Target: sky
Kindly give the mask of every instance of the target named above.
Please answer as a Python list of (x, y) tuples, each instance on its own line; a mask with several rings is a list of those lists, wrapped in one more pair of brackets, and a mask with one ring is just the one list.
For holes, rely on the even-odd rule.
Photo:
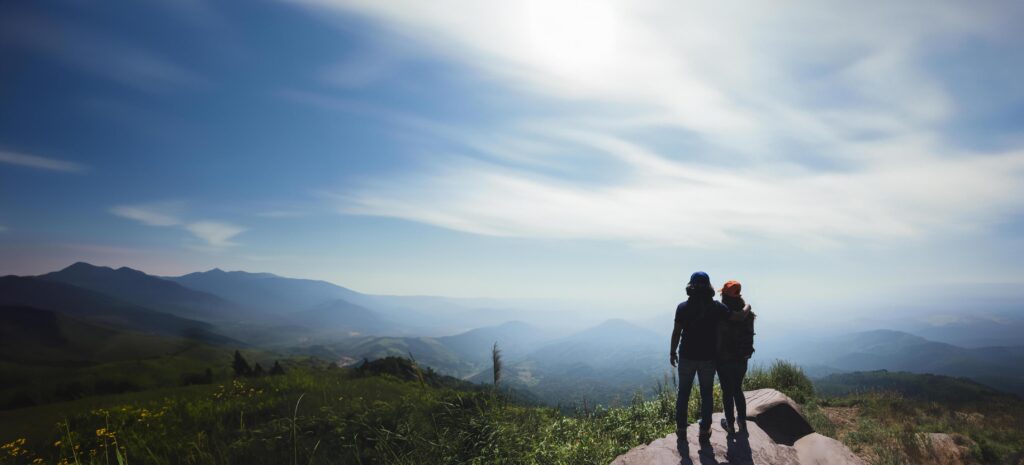
[(322, 0), (227, 2), (196, 0), (76, 1), (0, 3), (0, 274), (40, 274), (82, 261), (170, 276), (214, 267), (322, 279), (369, 293), (585, 301), (616, 315), (652, 315), (674, 308), (691, 271), (707, 270), (715, 284), (737, 278), (758, 307), (790, 318), (867, 316), (933, 305), (952, 311), (1018, 311), (1024, 292), (1024, 68), (1024, 7), (1018, 2), (889, 2), (469, 1)]

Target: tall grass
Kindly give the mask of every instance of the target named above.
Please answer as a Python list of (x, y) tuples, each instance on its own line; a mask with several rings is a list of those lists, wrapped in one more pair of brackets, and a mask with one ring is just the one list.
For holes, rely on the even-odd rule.
[(776, 389), (788, 396), (798, 403), (803, 404), (814, 398), (815, 393), (813, 384), (800, 367), (787, 361), (775, 360), (767, 366), (761, 365), (755, 365), (749, 368), (743, 383), (743, 390), (752, 390), (766, 388)]
[[(666, 377), (649, 398), (638, 393), (622, 407), (588, 406), (563, 415), (558, 409), (517, 405), (492, 386), (453, 384), (401, 360), (387, 360), (367, 369), (293, 368), (283, 376), (239, 379), (219, 385), (182, 388), (164, 397), (69, 412), (66, 418), (46, 437), (14, 438), (0, 448), (0, 465), (32, 463), (102, 465), (127, 463), (172, 464), (461, 464), (605, 464), (629, 449), (674, 432), (677, 380)], [(775, 388), (802, 402), (804, 414), (817, 431), (840, 439), (875, 463), (922, 463), (924, 432), (951, 432), (970, 449), (970, 459), (985, 463), (1013, 463), (1020, 460), (1024, 446), (1020, 410), (984, 411), (983, 421), (944, 405), (913, 401), (895, 393), (874, 392), (821, 400), (800, 368), (783, 361), (751, 368), (744, 389)], [(839, 429), (824, 412), (826, 408), (855, 408), (861, 413), (853, 424)], [(697, 420), (700, 399), (695, 385), (690, 394), (689, 423)], [(721, 391), (715, 386), (715, 411), (721, 410)]]
[(674, 397), (666, 390), (663, 398), (648, 400), (639, 395), (622, 408), (599, 407), (567, 416), (552, 408), (527, 407), (508, 403), (503, 394), (492, 388), (470, 389), (434, 386), (386, 374), (361, 375), (352, 370), (317, 370), (293, 369), (283, 376), (254, 379), (249, 378), (150, 401), (117, 405), (73, 413), (48, 437), (15, 439), (0, 455), (0, 464), (67, 463), (93, 465), (117, 463), (180, 464), (242, 463), (247, 464), (421, 464), (425, 463), (586, 464), (607, 462), (632, 447), (666, 435), (673, 427)]

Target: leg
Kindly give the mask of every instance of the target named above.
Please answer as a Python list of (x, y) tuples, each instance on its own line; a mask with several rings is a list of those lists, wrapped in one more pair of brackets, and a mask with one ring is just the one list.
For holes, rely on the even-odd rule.
[(676, 415), (677, 433), (685, 437), (685, 431), (688, 424), (688, 405), (694, 377), (697, 370), (697, 366), (695, 362), (680, 358), (678, 362), (679, 381), (676, 406)]
[(703, 430), (710, 430), (713, 407), (713, 385), (715, 369), (715, 365), (713, 361), (704, 361), (699, 363), (697, 371), (701, 401), (701, 413), (700, 428)]
[(730, 361), (723, 361), (716, 364), (718, 375), (723, 396), (724, 414), (729, 430), (735, 425), (735, 417), (733, 411), (734, 403), (733, 394), (735, 387), (735, 371), (734, 362)]
[(735, 364), (734, 379), (736, 383), (736, 391), (735, 402), (739, 424), (741, 428), (745, 430), (746, 426), (746, 408), (745, 397), (742, 386), (742, 383), (746, 373), (748, 365), (748, 360), (744, 359)]

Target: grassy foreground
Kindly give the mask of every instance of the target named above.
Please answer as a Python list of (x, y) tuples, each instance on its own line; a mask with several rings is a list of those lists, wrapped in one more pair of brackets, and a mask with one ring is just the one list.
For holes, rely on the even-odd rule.
[[(419, 369), (404, 359), (391, 358), (373, 362), (362, 370), (307, 366), (291, 368), (284, 376), (242, 378), (207, 386), (191, 386), (163, 391), (72, 402), (5, 412), (2, 418), (49, 416), (52, 424), (31, 434), (11, 434), (6, 426), (0, 464), (48, 463), (97, 464), (127, 463), (168, 464), (327, 464), (331, 463), (382, 464), (464, 463), (469, 464), (584, 464), (605, 463), (634, 446), (652, 441), (674, 431), (674, 388), (665, 383), (652, 400), (638, 396), (620, 408), (580, 408), (570, 416), (552, 408), (516, 405), (505, 394)], [(774, 383), (798, 379), (785, 370), (753, 371), (751, 383), (770, 384), (796, 395), (810, 383), (787, 386)], [(696, 391), (691, 397), (691, 416), (698, 412)], [(716, 390), (716, 408), (720, 408), (720, 393)]]
[[(631, 448), (674, 432), (675, 393), (672, 381), (665, 380), (652, 398), (637, 397), (622, 407), (579, 408), (568, 416), (557, 409), (516, 404), (506, 394), (420, 369), (406, 359), (390, 358), (372, 362), (362, 369), (329, 368), (312, 364), (292, 365), (285, 375), (235, 379), (226, 382), (95, 398), (2, 412), (0, 464), (340, 464), (604, 464)], [(962, 432), (972, 445), (969, 459), (984, 463), (1017, 463), (1022, 447), (1020, 417), (988, 416), (981, 422), (969, 404), (948, 407), (907, 398), (890, 391), (858, 391), (821, 399), (801, 369), (781, 361), (770, 366), (751, 369), (744, 387), (748, 390), (767, 387), (778, 389), (803, 404), (805, 414), (818, 432), (838, 438), (875, 464), (927, 463), (915, 455), (916, 439), (923, 432)], [(699, 395), (691, 394), (690, 421), (695, 421)], [(845, 421), (836, 421), (835, 411), (856, 411)], [(721, 409), (721, 396), (716, 386), (716, 410)], [(1019, 400), (1010, 397), (1007, 405), (1020, 407)], [(998, 407), (988, 402), (974, 409)]]

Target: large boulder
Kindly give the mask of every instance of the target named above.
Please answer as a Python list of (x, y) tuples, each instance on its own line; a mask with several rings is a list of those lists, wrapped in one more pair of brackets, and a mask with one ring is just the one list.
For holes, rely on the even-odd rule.
[(780, 392), (770, 389), (745, 392), (748, 408), (748, 434), (729, 437), (720, 425), (724, 417), (721, 412), (713, 415), (711, 440), (703, 444), (698, 441), (698, 427), (695, 423), (687, 429), (685, 441), (674, 434), (634, 448), (614, 460), (612, 465), (727, 464), (816, 465), (820, 464), (849, 465), (864, 465), (864, 461), (855, 455), (843, 444), (831, 438), (815, 433), (801, 413), (799, 405)]

